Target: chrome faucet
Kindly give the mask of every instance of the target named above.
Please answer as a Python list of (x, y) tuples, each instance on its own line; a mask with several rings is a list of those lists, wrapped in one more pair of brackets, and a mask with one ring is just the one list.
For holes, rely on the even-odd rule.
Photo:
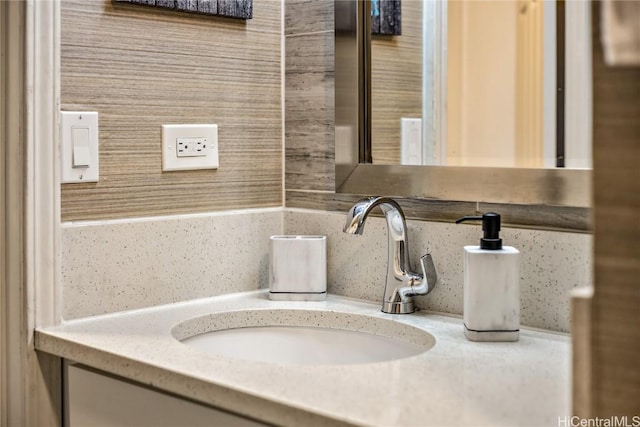
[(404, 214), (399, 204), (393, 199), (386, 197), (371, 197), (362, 199), (353, 205), (348, 213), (344, 229), (345, 233), (362, 235), (365, 221), (369, 214), (378, 205), (386, 217), (388, 240), (388, 266), (382, 307), (382, 311), (386, 313), (403, 314), (414, 312), (413, 295), (427, 295), (433, 288), (437, 280), (437, 274), (430, 254), (424, 255), (421, 260), (422, 273), (415, 273), (410, 270), (406, 224)]

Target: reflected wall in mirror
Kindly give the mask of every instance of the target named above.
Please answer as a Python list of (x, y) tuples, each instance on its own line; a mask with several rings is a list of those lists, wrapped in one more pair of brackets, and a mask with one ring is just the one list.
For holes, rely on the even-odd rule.
[(437, 165), (462, 166), (548, 168), (558, 167), (591, 168), (591, 43), (589, 2), (581, 0), (567, 2), (559, 0), (478, 0), (422, 1), (402, 1), (402, 35), (394, 36), (373, 35), (371, 42), (371, 160), (375, 164)]

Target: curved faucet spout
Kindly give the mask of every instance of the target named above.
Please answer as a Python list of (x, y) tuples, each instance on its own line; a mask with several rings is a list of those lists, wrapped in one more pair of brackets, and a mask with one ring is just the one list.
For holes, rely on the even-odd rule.
[(402, 223), (402, 230), (404, 230), (404, 216), (401, 206), (394, 200), (387, 197), (371, 197), (367, 198), (364, 198), (355, 203), (348, 212), (347, 219), (343, 230), (345, 233), (363, 235), (365, 220), (373, 209), (374, 208), (381, 205), (381, 209), (386, 216), (388, 211), (398, 211), (399, 218)]
[(426, 294), (432, 290), (437, 279), (437, 274), (430, 254), (421, 258), (422, 273), (414, 273), (410, 269), (405, 217), (401, 207), (395, 200), (387, 197), (370, 197), (359, 200), (349, 209), (343, 232), (351, 234), (362, 234), (364, 230), (364, 224), (369, 214), (374, 208), (379, 206), (385, 216), (388, 230), (388, 265), (382, 311), (388, 313), (410, 313), (414, 311), (413, 296)]

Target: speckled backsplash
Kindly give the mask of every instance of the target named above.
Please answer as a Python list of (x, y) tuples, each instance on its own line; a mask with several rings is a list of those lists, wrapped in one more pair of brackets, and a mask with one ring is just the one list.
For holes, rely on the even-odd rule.
[(242, 291), (254, 290), (268, 281), (268, 243), (270, 235), (282, 233), (282, 208), (265, 209), (128, 220), (73, 223), (64, 223), (62, 229), (62, 257), (63, 319), (69, 319), (90, 316)]
[[(520, 285), (521, 325), (566, 332), (570, 330), (570, 289), (592, 283), (592, 235), (525, 229), (502, 228), (501, 235), (505, 245), (514, 246), (521, 252)], [(383, 218), (369, 217), (363, 236), (348, 235), (342, 232), (345, 215), (338, 213), (290, 209), (285, 212), (285, 234), (327, 234), (328, 291), (335, 294), (377, 301), (382, 299), (387, 265), (387, 248), (386, 225)], [(439, 277), (437, 285), (429, 295), (415, 298), (417, 308), (462, 315), (463, 299), (463, 245), (477, 245), (482, 234), (481, 226), (407, 220), (411, 264), (416, 270), (419, 257), (431, 252)]]
[[(330, 293), (375, 301), (382, 299), (387, 262), (386, 226), (382, 218), (369, 218), (362, 236), (346, 235), (342, 231), (345, 215), (341, 213), (277, 208), (174, 217), (64, 224), (62, 232), (63, 317), (70, 319), (255, 289), (268, 286), (268, 237), (275, 234), (327, 234), (328, 289)], [(505, 244), (516, 247), (522, 254), (521, 279), (521, 321), (522, 325), (567, 332), (570, 324), (569, 291), (574, 287), (590, 284), (592, 279), (591, 253), (592, 236), (583, 234), (504, 228), (502, 234)], [(438, 222), (408, 221), (410, 250), (413, 266), (421, 255), (432, 252), (440, 280), (430, 295), (416, 298), (417, 307), (446, 313), (461, 314), (463, 301), (462, 250), (463, 245), (477, 244), (481, 231), (478, 225), (457, 225)]]

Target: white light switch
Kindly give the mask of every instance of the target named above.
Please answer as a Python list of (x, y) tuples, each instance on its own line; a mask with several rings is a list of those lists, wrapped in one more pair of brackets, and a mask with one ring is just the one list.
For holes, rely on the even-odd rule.
[(99, 174), (98, 163), (98, 112), (66, 112), (61, 112), (61, 141), (62, 145), (61, 160), (62, 183), (89, 182), (97, 182)]
[(90, 162), (89, 137), (90, 133), (88, 128), (82, 128), (72, 127), (73, 160), (73, 168), (84, 167), (90, 167)]
[(162, 125), (162, 171), (208, 169), (218, 169), (218, 138), (217, 125), (213, 124), (197, 124), (193, 125)]

